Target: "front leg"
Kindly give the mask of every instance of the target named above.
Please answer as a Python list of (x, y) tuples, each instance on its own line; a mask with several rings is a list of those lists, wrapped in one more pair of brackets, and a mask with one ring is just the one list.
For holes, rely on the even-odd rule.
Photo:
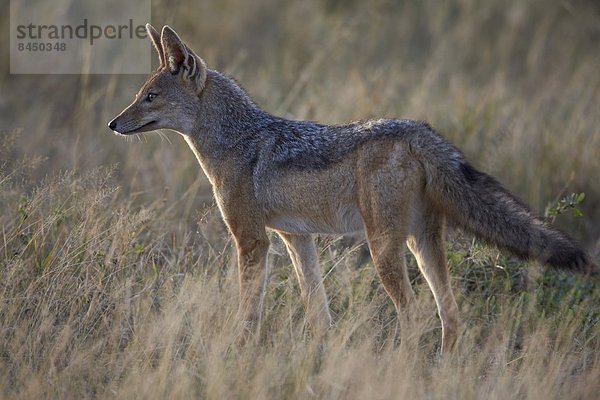
[(237, 250), (240, 294), (238, 316), (239, 321), (243, 324), (244, 334), (255, 333), (260, 323), (262, 311), (262, 306), (266, 283), (266, 262), (269, 245), (269, 241), (263, 229), (263, 232), (256, 232), (252, 234), (245, 233), (237, 236), (234, 234)]
[(296, 272), (302, 297), (304, 302), (307, 318), (315, 334), (324, 334), (331, 325), (331, 320), (326, 293), (322, 282), (321, 273), (318, 262), (318, 257), (314, 241), (310, 235), (300, 235), (290, 234), (283, 232), (278, 232), (286, 246)]
[(260, 323), (266, 280), (266, 262), (269, 244), (263, 217), (259, 208), (250, 196), (243, 192), (233, 192), (217, 193), (218, 204), (225, 221), (235, 241), (238, 259), (238, 270), (240, 294), (238, 316), (238, 320), (242, 325), (242, 343), (255, 333)]

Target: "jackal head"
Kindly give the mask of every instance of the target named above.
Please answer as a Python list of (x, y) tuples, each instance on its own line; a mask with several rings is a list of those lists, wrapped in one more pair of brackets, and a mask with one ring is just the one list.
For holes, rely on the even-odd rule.
[(203, 60), (184, 44), (175, 31), (168, 26), (164, 26), (160, 35), (150, 24), (146, 24), (147, 32), (159, 56), (160, 66), (146, 81), (135, 96), (135, 100), (116, 117), (108, 123), (109, 128), (117, 133), (125, 135), (134, 134), (163, 128), (175, 130), (184, 133), (189, 133), (192, 129), (197, 115), (196, 111), (200, 101), (199, 97), (205, 85), (206, 77), (206, 66)]

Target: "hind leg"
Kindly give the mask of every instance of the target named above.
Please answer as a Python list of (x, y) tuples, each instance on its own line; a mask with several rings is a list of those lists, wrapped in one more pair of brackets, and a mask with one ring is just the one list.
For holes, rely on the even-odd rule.
[(374, 265), (379, 277), (386, 292), (393, 302), (397, 312), (399, 314), (411, 303), (414, 301), (414, 292), (410, 283), (406, 266), (404, 254), (405, 247), (404, 242), (407, 237), (398, 232), (387, 232), (376, 226), (365, 225), (369, 248)]
[(458, 308), (451, 287), (446, 261), (444, 242), (444, 217), (432, 210), (425, 210), (420, 217), (420, 220), (413, 223), (414, 226), (408, 241), (409, 248), (416, 258), (419, 267), (431, 289), (437, 306), (442, 325), (442, 347), (441, 352), (443, 356), (452, 351), (457, 339), (458, 317)]
[(399, 315), (406, 306), (414, 300), (414, 292), (410, 283), (404, 257), (406, 234), (406, 211), (401, 208), (383, 203), (380, 207), (372, 204), (368, 209), (361, 210), (370, 253), (376, 270), (385, 290), (393, 302)]
[(385, 290), (393, 302), (399, 315), (404, 307), (413, 302), (414, 298), (414, 293), (409, 280), (404, 255), (407, 232), (415, 189), (420, 183), (420, 175), (417, 166), (408, 162), (403, 153), (402, 143), (396, 142), (391, 147), (389, 143), (382, 143), (376, 148), (377, 152), (359, 163), (358, 203), (371, 255), (377, 272)]

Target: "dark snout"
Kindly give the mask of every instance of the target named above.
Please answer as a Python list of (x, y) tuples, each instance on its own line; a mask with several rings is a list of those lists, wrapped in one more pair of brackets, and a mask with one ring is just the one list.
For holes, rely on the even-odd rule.
[(132, 118), (126, 109), (120, 114), (108, 123), (108, 127), (114, 132), (122, 135), (126, 135), (135, 134), (141, 132), (146, 131), (146, 124), (140, 124), (140, 121)]
[(160, 126), (157, 120), (153, 119), (137, 117), (136, 109), (132, 110), (131, 106), (127, 108), (120, 114), (108, 123), (109, 128), (116, 133), (123, 135), (130, 135), (155, 130), (161, 127)]
[(109, 129), (110, 129), (114, 132), (120, 134), (125, 134), (126, 130), (124, 129), (123, 116), (122, 118), (123, 113), (121, 113), (110, 121), (108, 124)]

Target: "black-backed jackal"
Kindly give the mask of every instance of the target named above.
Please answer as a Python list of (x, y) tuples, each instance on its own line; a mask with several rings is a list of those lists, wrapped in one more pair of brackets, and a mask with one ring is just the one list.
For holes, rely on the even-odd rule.
[(212, 185), (217, 204), (237, 246), (241, 295), (239, 315), (246, 332), (250, 332), (260, 318), (265, 279), (265, 264), (269, 243), (266, 228), (275, 230), (285, 242), (297, 274), (309, 322), (318, 332), (326, 330), (331, 320), (312, 234), (342, 234), (365, 231), (375, 268), (398, 312), (415, 297), (405, 267), (404, 250), (407, 243), (432, 291), (437, 305), (443, 332), (442, 353), (452, 350), (457, 338), (457, 306), (450, 286), (444, 246), (444, 227), (448, 223), (524, 258), (532, 258), (555, 267), (590, 273), (597, 269), (592, 261), (568, 235), (548, 227), (532, 215), (528, 208), (493, 178), (473, 168), (458, 149), (444, 140), (425, 123), (408, 120), (380, 120), (332, 126), (303, 121), (291, 121), (271, 115), (258, 107), (234, 80), (206, 67), (205, 63), (166, 25), (160, 34), (149, 24), (147, 30), (160, 59), (160, 67), (145, 82), (131, 105), (108, 124), (111, 130), (125, 135), (165, 128), (175, 130), (184, 136)]

